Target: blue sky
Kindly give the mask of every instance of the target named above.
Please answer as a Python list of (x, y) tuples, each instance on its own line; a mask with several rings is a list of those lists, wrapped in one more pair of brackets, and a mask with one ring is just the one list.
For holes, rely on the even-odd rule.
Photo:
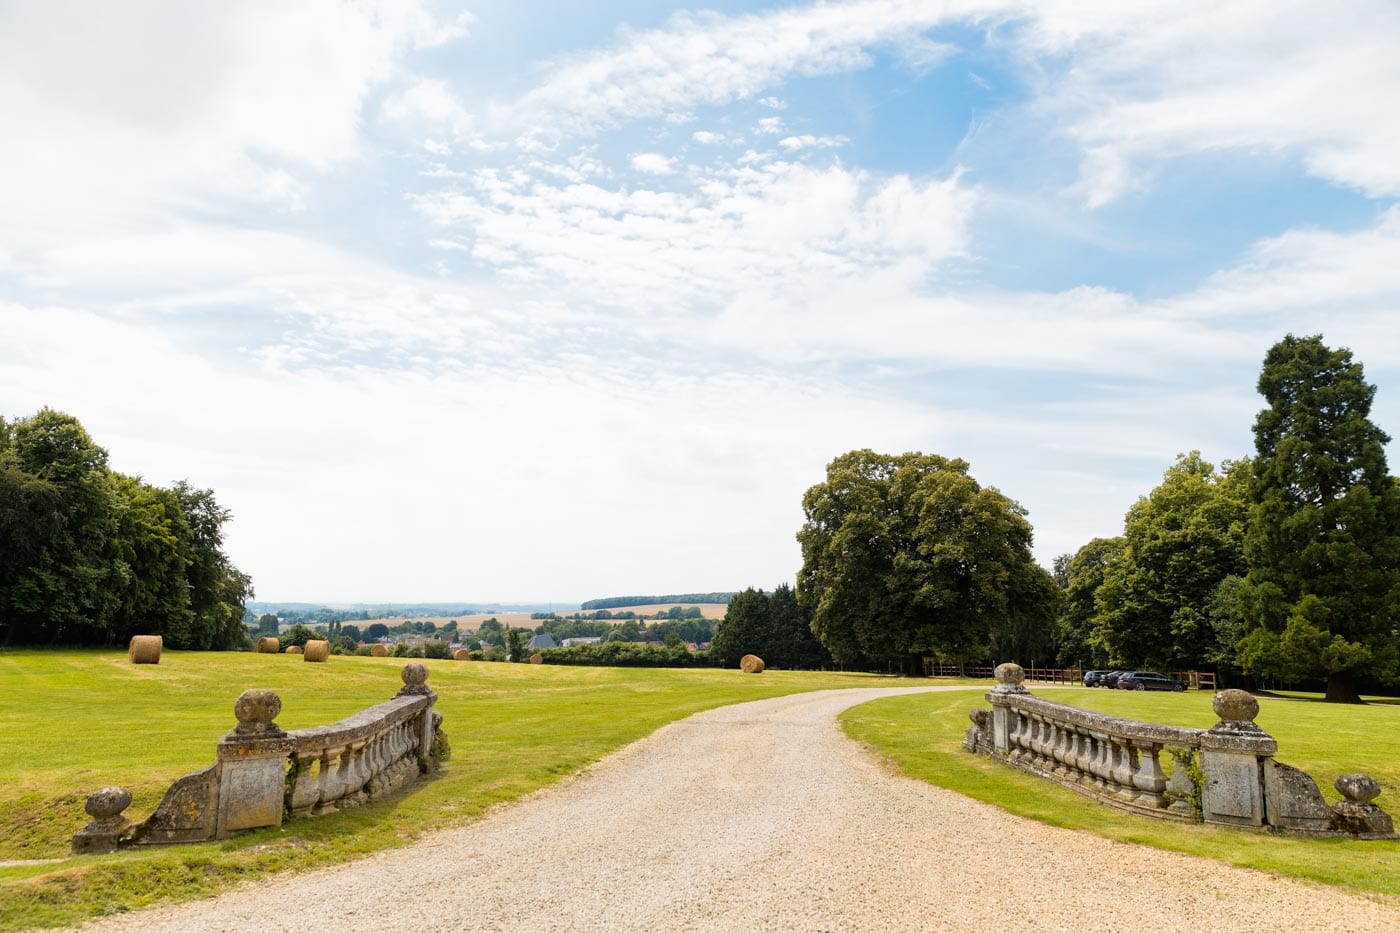
[(835, 455), (857, 447), (954, 455), (1029, 510), (1042, 562), (1120, 529), (1123, 513), (1184, 450), (1218, 460), (1250, 454), (1259, 360), (1288, 331), (1351, 347), (1379, 388), (1374, 420), (1400, 433), (1400, 8), (1392, 2), (1278, 2), (887, 0), (817, 3), (435, 3), (410, 0), (0, 5), (0, 412), (13, 418), (47, 405), (77, 414), (123, 471), (212, 487), (235, 515), (227, 548), (265, 600), (576, 600), (609, 594), (774, 586), (795, 576), (801, 495)]

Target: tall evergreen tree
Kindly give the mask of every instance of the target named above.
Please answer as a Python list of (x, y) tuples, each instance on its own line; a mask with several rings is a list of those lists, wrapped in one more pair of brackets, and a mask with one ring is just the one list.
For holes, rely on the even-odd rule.
[(1388, 473), (1384, 447), (1390, 438), (1369, 419), (1375, 391), (1348, 349), (1330, 350), (1318, 336), (1300, 338), (1289, 335), (1268, 351), (1257, 387), (1267, 403), (1254, 427), (1256, 455), (1250, 489), (1251, 510), (1246, 545), (1248, 568), (1245, 594), (1252, 627), (1239, 644), (1236, 660), (1247, 673), (1294, 679), (1327, 677), (1327, 701), (1359, 702), (1357, 679), (1364, 675), (1385, 683), (1400, 680), (1400, 488)]

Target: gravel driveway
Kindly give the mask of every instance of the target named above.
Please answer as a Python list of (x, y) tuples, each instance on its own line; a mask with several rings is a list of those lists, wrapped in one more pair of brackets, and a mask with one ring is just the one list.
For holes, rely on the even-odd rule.
[(812, 930), (941, 930), (1006, 928), (1052, 930), (1400, 930), (1400, 908), (1209, 861), (1040, 825), (946, 791), (894, 775), (841, 733), (834, 718), (841, 710), (877, 697), (946, 687), (825, 691), (737, 705), (691, 716), (617, 753), (580, 776), (487, 816), (469, 827), (435, 834), (414, 845), (329, 869), (284, 876), (204, 901), (136, 913), (96, 924), (95, 929), (174, 930)]

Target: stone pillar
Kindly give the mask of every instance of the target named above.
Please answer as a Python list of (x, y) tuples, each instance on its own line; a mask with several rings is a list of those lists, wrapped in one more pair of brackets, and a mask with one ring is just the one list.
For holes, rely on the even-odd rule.
[(404, 685), (395, 696), (428, 696), (430, 705), (415, 722), (414, 736), (416, 743), (416, 752), (421, 770), (425, 772), (431, 770), (433, 766), (431, 751), (434, 735), (434, 719), (431, 708), (436, 699), (436, 694), (425, 684), (429, 674), (426, 665), (416, 662), (405, 665), (401, 675)]
[(1203, 784), (1201, 789), (1202, 817), (1205, 822), (1258, 827), (1265, 824), (1263, 762), (1277, 752), (1277, 742), (1253, 722), (1259, 708), (1257, 700), (1246, 691), (1231, 689), (1216, 693), (1213, 706), (1221, 721), (1201, 736)]
[(218, 813), (215, 831), (216, 838), (225, 838), (236, 830), (281, 825), (284, 803), (287, 763), (292, 747), (285, 733), (273, 721), (281, 708), (280, 698), (270, 690), (248, 690), (236, 700), (235, 713), (239, 723), (218, 745)]
[(1024, 671), (1018, 664), (1008, 662), (998, 665), (993, 673), (997, 684), (987, 695), (987, 699), (993, 703), (992, 724), (993, 752), (1005, 758), (1010, 753), (1010, 718), (1012, 713), (1005, 705), (997, 704), (994, 697), (1010, 694), (1029, 694), (1028, 690), (1022, 685), (1024, 680)]

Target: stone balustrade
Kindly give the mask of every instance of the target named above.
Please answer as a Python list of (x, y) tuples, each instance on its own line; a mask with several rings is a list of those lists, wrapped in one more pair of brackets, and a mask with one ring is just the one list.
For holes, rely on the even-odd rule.
[(1018, 664), (1002, 664), (995, 671), (997, 685), (986, 695), (993, 708), (975, 710), (963, 746), (1077, 791), (1116, 808), (1160, 818), (1368, 838), (1394, 838), (1392, 820), (1371, 801), (1380, 792), (1377, 783), (1363, 775), (1343, 775), (1335, 784), (1345, 799), (1329, 809), (1311, 776), (1274, 760), (1278, 742), (1254, 723), (1259, 703), (1245, 691), (1227, 690), (1216, 694), (1214, 708), (1222, 720), (1207, 731), (1135, 721), (1086, 711), (1033, 696), (1023, 685), (1024, 675)]
[(412, 662), (402, 670), (404, 685), (395, 697), (334, 724), (286, 732), (275, 723), (282, 701), (270, 690), (246, 690), (235, 703), (236, 726), (218, 743), (215, 764), (176, 780), (149, 818), (133, 824), (121, 814), (132, 798), (122, 788), (105, 788), (90, 796), (87, 809), (95, 819), (72, 839), (74, 853), (112, 851), (121, 846), (195, 842), (226, 837), (239, 830), (281, 825), (283, 819), (332, 813), (396, 791), (435, 767), (447, 754), (446, 740), (440, 730), (441, 716), (432, 709), (437, 696), (426, 686), (427, 668)]

